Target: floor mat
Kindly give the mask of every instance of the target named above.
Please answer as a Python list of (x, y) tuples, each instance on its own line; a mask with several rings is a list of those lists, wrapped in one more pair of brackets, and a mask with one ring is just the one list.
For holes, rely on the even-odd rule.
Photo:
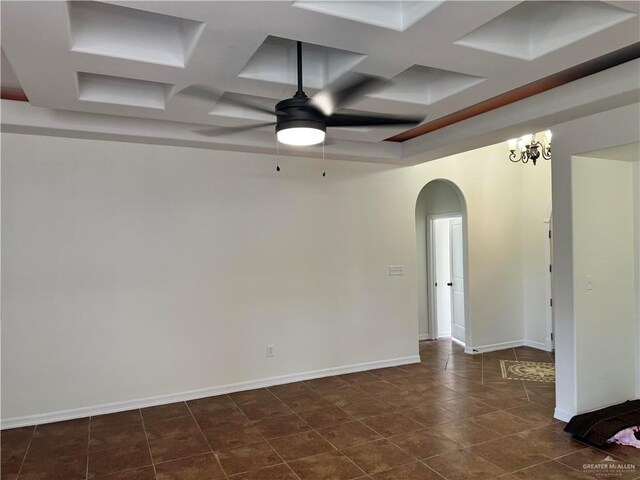
[(524, 361), (500, 360), (502, 374), (503, 378), (511, 380), (522, 380), (549, 383), (555, 382), (555, 363)]

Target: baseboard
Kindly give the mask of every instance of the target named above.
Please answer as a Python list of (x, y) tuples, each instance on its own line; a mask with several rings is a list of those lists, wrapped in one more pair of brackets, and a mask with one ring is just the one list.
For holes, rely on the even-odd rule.
[(554, 410), (554, 418), (565, 422), (569, 422), (574, 415), (567, 411), (556, 407)]
[(62, 421), (80, 418), (172, 403), (266, 387), (336, 375), (346, 374), (375, 369), (419, 363), (420, 359), (419, 355), (410, 356), (378, 361), (363, 363), (280, 376), (202, 389), (125, 401), (92, 406), (47, 413), (8, 418), (1, 421), (0, 429), (6, 429)]
[(547, 343), (537, 342), (529, 340), (525, 340), (523, 345), (533, 348), (545, 351), (551, 351), (548, 344)]
[(486, 353), (494, 351), (523, 346), (525, 344), (524, 340), (519, 340), (515, 341), (511, 341), (472, 347), (465, 347), (465, 353), (475, 354), (482, 353)]
[(418, 339), (420, 340), (418, 341), (430, 340), (431, 338), (432, 337), (428, 334), (419, 334)]

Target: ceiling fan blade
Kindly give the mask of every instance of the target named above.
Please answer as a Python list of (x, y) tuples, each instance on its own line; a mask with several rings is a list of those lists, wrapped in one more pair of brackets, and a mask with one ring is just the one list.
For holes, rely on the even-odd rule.
[(358, 100), (365, 95), (381, 88), (387, 81), (381, 78), (369, 75), (357, 73), (351, 73), (343, 76), (314, 95), (311, 99), (311, 103), (320, 110), (327, 116), (331, 115), (335, 112)]
[(335, 114), (326, 118), (325, 122), (327, 127), (342, 127), (375, 126), (411, 125), (416, 125), (424, 119), (417, 117), (404, 117), (387, 115), (371, 114), (373, 115), (361, 114)]
[(275, 109), (270, 109), (252, 101), (231, 96), (223, 96), (223, 92), (212, 87), (201, 85), (192, 85), (178, 92), (179, 95), (183, 95), (202, 100), (213, 102), (220, 102), (242, 107), (247, 108), (251, 110), (269, 114), (276, 116)]
[(214, 137), (238, 133), (255, 129), (261, 128), (267, 126), (272, 126), (276, 125), (276, 122), (267, 122), (265, 123), (261, 123), (242, 126), (236, 127), (218, 127), (210, 129), (196, 131), (198, 134), (210, 137)]

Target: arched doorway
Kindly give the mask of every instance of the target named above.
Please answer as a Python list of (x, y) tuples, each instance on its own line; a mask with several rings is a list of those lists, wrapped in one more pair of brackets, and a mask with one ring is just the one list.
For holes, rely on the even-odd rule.
[(420, 339), (433, 339), (446, 336), (466, 345), (471, 345), (471, 332), (467, 305), (468, 289), (467, 211), (464, 197), (460, 189), (453, 182), (443, 179), (438, 179), (430, 182), (423, 187), (416, 200), (416, 231), (418, 287), (418, 316)]

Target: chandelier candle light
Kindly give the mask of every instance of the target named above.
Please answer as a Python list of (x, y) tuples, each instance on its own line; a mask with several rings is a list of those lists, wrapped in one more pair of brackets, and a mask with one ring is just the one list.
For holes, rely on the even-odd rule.
[[(537, 141), (534, 134), (529, 134), (519, 138), (510, 139), (507, 143), (510, 151), (509, 159), (513, 162), (517, 162), (528, 163), (530, 159), (535, 167), (537, 160), (541, 155), (546, 160), (551, 160), (551, 142), (552, 134), (550, 130), (546, 130), (543, 134), (545, 138), (541, 140)], [(518, 155), (517, 151), (521, 152)]]

